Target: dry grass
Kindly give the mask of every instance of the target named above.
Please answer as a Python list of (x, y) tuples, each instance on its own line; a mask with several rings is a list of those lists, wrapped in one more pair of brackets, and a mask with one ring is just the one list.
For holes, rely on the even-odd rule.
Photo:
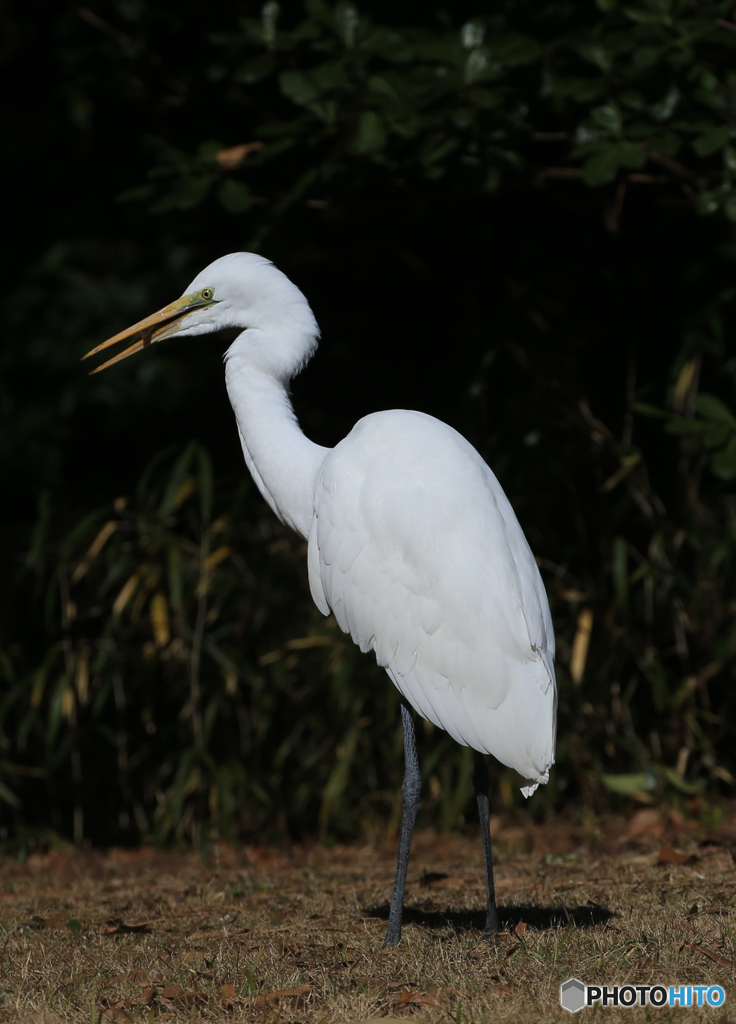
[[(480, 842), (474, 837), (417, 836), (410, 867), (404, 942), (397, 950), (381, 950), (395, 852), (389, 846), (295, 849), (289, 858), (269, 849), (217, 847), (207, 862), (195, 854), (113, 850), (108, 853), (53, 853), (1, 865), (2, 975), (0, 979), (0, 1020), (15, 1022), (84, 1022), (169, 1020), (356, 1021), (389, 1016), (427, 1022), (572, 1021), (559, 1005), (559, 983), (574, 974), (588, 983), (719, 983), (727, 989), (726, 1006), (719, 1009), (645, 1010), (606, 1009), (605, 1021), (644, 1019), (718, 1021), (736, 1017), (734, 916), (736, 816), (713, 828), (647, 809), (629, 820), (576, 826), (553, 823), (543, 827), (495, 827), (499, 900), (506, 932), (491, 944), (480, 941), (483, 899)], [(602, 1011), (583, 1010), (583, 1019)]]

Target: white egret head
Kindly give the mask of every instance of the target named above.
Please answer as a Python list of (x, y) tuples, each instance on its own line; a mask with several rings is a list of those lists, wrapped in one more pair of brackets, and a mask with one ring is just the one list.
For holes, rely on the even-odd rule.
[(242, 333), (237, 341), (240, 349), (245, 348), (253, 365), (280, 378), (289, 378), (300, 369), (313, 353), (320, 332), (306, 298), (296, 286), (266, 258), (252, 253), (233, 253), (217, 259), (197, 275), (179, 299), (102, 343), (86, 354), (85, 359), (119, 342), (134, 340), (132, 345), (91, 372), (96, 373), (149, 346), (172, 336), (187, 337), (234, 329)]

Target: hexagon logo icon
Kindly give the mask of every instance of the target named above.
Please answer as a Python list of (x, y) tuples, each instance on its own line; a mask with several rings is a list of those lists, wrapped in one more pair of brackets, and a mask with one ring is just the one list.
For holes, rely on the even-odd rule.
[(572, 1013), (575, 1013), (582, 1009), (585, 1004), (586, 985), (576, 978), (572, 978), (561, 984), (560, 989), (560, 1002), (562, 1007)]

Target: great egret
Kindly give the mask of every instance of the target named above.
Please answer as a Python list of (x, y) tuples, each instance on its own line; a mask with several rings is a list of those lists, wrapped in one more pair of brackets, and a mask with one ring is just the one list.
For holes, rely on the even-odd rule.
[(267, 259), (253, 253), (235, 253), (216, 260), (196, 277), (180, 299), (94, 348), (85, 358), (121, 341), (135, 339), (134, 344), (92, 372), (98, 371), (164, 338), (200, 335), (233, 328), (240, 332), (226, 353), (226, 381), (248, 467), (259, 490), (278, 517), (308, 541), (308, 573), (313, 600), (325, 615), (331, 613), (363, 651), (373, 650), (401, 694), (405, 752), (402, 816), (397, 866), (384, 947), (399, 944), (407, 867), (421, 784), (411, 708), (475, 752), (474, 780), (483, 840), (487, 900), (486, 937), (498, 932), (489, 823), (488, 776), (483, 754), (490, 753), (521, 776), (521, 790), (527, 796), (548, 779), (554, 759), (556, 708), (553, 631), (546, 594), (534, 559), (509, 502), (493, 473), (469, 442), (448, 425), (420, 412), (393, 410), (365, 416), (333, 450), (316, 445), (302, 434), (289, 400), (288, 384), (314, 354), (320, 333), (309, 304), (299, 289)]

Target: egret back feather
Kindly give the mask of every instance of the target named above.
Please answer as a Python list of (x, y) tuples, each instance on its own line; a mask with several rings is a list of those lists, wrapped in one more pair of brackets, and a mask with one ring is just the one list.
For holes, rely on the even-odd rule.
[(314, 601), (325, 614), (332, 610), (339, 624), (364, 651), (372, 650), (404, 697), (423, 716), (461, 743), (492, 754), (521, 775), (529, 792), (546, 780), (554, 758), (555, 725), (554, 640), (545, 590), (529, 546), (498, 481), (472, 446), (451, 427), (423, 413), (398, 410), (368, 415), (323, 459), (314, 490), (314, 516), (309, 537), (309, 578)]

